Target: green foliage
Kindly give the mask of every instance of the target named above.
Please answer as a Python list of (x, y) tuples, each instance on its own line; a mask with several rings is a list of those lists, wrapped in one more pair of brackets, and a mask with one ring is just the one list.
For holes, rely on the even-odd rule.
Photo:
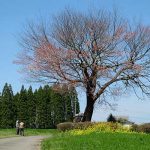
[(46, 109), (45, 107), (46, 111), (46, 124), (45, 128), (53, 128), (54, 127), (53, 123), (52, 114), (52, 98), (53, 100), (52, 94), (53, 90), (52, 92), (52, 88), (47, 85), (43, 87), (45, 88), (43, 90), (45, 91), (43, 93), (46, 105)]
[(46, 100), (43, 94), (43, 90), (42, 87), (40, 87), (36, 95), (36, 127), (39, 128), (45, 128), (46, 122), (46, 107), (47, 103), (46, 105)]
[(0, 127), (5, 128), (12, 128), (14, 126), (13, 123), (14, 122), (13, 117), (14, 110), (13, 107), (13, 94), (12, 90), (11, 85), (9, 85), (6, 83), (3, 89), (1, 99), (1, 104), (0, 117), (1, 115), (0, 123)]
[(56, 93), (54, 92), (52, 95), (53, 99), (52, 100), (52, 117), (54, 121), (54, 125), (56, 125), (61, 122), (64, 122), (65, 121), (64, 117), (65, 119), (64, 105), (66, 104), (63, 104), (64, 100), (61, 95), (62, 94)]
[(30, 86), (27, 92), (27, 107), (28, 105), (27, 113), (28, 117), (27, 121), (29, 122), (26, 123), (26, 127), (31, 128), (35, 128), (35, 124), (36, 114), (36, 103), (34, 94), (32, 90), (32, 87)]
[(13, 118), (14, 116), (14, 121), (15, 123), (17, 119), (18, 121), (19, 116), (18, 118), (19, 112), (19, 98), (20, 94), (17, 92), (13, 97), (13, 101), (14, 113)]
[(18, 107), (17, 105), (18, 111), (18, 115), (17, 115), (19, 120), (25, 122), (25, 126), (29, 127), (28, 126), (29, 120), (28, 112), (28, 108), (27, 95), (27, 91), (24, 87), (23, 85), (21, 88), (21, 89), (18, 99)]

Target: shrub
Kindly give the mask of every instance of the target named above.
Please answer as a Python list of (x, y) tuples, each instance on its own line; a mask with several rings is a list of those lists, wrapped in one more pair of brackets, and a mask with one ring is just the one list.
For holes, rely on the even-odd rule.
[(97, 123), (93, 125), (95, 126), (91, 127), (96, 131), (113, 132), (127, 132), (131, 130), (127, 128), (126, 128), (122, 125), (119, 123), (107, 122), (103, 122), (101, 123)]
[(139, 132), (150, 133), (150, 123), (146, 123), (146, 124), (139, 125), (137, 128), (137, 132)]
[(131, 132), (131, 129), (127, 128), (126, 128), (122, 125), (118, 123), (106, 122), (102, 122), (98, 123), (91, 123), (89, 126), (89, 127), (82, 129), (75, 129), (68, 132), (72, 135), (82, 135), (89, 134), (93, 132), (98, 132), (96, 133), (101, 132)]
[(139, 126), (137, 124), (133, 124), (135, 125), (132, 125), (132, 131), (137, 132), (139, 132)]
[(73, 129), (73, 123), (71, 122), (63, 122), (65, 123), (61, 123), (57, 125), (57, 129), (61, 131), (64, 131)]
[(95, 123), (89, 122), (80, 122), (76, 123), (68, 122), (63, 122), (65, 123), (61, 123), (57, 125), (57, 129), (61, 131), (64, 131), (74, 129), (82, 129), (80, 130), (86, 129), (94, 124)]
[(71, 130), (74, 129), (76, 131), (81, 133), (81, 132), (83, 133), (87, 132), (89, 133), (94, 131), (99, 132), (103, 131), (106, 132), (128, 132), (132, 130), (129, 128), (124, 127), (124, 126), (119, 123), (107, 122), (101, 122), (97, 123), (91, 122), (81, 122), (77, 123), (67, 122), (63, 122), (65, 123), (61, 123), (57, 125), (57, 129), (61, 131)]
[(94, 122), (77, 122), (79, 123), (74, 123), (73, 125), (73, 129), (82, 129), (80, 130), (85, 129), (86, 129), (91, 126), (93, 126)]
[(149, 133), (150, 133), (150, 123), (146, 123), (141, 125), (135, 125), (137, 124), (133, 125), (132, 126), (132, 131), (138, 132)]

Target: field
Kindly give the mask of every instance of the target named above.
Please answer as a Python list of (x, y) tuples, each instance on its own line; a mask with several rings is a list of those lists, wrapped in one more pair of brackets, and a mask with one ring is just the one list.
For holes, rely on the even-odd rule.
[(133, 133), (118, 133), (104, 132), (100, 132), (98, 133), (94, 132), (87, 135), (76, 135), (76, 136), (68, 134), (69, 133), (62, 133), (58, 135), (53, 138), (45, 139), (42, 143), (42, 150), (86, 150), (150, 150), (150, 135), (145, 134)]

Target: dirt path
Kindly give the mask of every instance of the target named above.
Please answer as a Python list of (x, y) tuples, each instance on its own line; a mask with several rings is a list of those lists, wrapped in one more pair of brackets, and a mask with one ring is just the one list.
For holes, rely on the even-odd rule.
[(26, 136), (24, 137), (15, 137), (0, 139), (0, 150), (40, 150), (40, 143), (42, 139), (46, 138), (46, 136)]

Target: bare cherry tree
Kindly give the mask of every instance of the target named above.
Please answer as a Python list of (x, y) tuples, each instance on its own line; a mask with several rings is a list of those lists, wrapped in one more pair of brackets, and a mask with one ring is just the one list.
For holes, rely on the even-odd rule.
[(144, 93), (148, 95), (150, 91), (149, 89), (150, 81), (150, 27), (140, 24), (132, 26), (125, 20), (119, 17), (114, 13), (103, 11), (91, 12), (84, 14), (70, 10), (64, 10), (61, 14), (54, 18), (53, 24), (39, 24), (35, 25), (29, 24), (29, 25), (25, 33), (24, 32), (21, 41), (23, 48), (21, 53), (18, 57), (17, 63), (22, 65), (24, 73), (28, 75), (27, 77), (37, 82), (55, 83), (72, 85), (76, 87), (81, 86), (85, 88), (86, 93), (87, 103), (82, 121), (90, 121), (93, 113), (94, 105), (98, 99), (102, 101), (105, 96), (112, 94), (118, 94), (122, 90), (132, 88), (136, 91), (137, 87)]

